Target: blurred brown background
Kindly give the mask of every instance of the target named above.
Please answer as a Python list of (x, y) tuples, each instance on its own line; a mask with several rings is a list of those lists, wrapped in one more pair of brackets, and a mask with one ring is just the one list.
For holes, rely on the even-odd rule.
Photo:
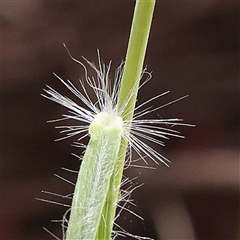
[[(140, 103), (149, 98), (170, 89), (171, 93), (154, 104), (159, 105), (189, 93), (189, 98), (163, 109), (157, 113), (166, 118), (175, 117), (184, 118), (185, 122), (197, 124), (197, 128), (180, 128), (186, 139), (170, 139), (165, 149), (158, 149), (172, 161), (170, 169), (160, 164), (156, 170), (133, 168), (125, 174), (132, 177), (139, 176), (137, 182), (146, 184), (135, 192), (133, 197), (138, 206), (133, 210), (144, 217), (145, 222), (128, 215), (122, 216), (119, 224), (132, 233), (159, 239), (239, 239), (240, 230), (239, 217), (239, 33), (239, 1), (208, 1), (157, 1), (145, 64), (148, 65), (148, 70), (153, 72), (153, 78), (141, 91), (139, 98)], [(76, 176), (62, 171), (61, 166), (78, 170), (79, 162), (69, 153), (81, 151), (70, 146), (72, 139), (54, 143), (59, 134), (52, 124), (45, 122), (50, 119), (58, 118), (61, 113), (61, 107), (41, 97), (45, 83), (62, 92), (67, 92), (51, 73), (55, 72), (64, 79), (69, 78), (74, 82), (83, 76), (82, 68), (71, 60), (61, 44), (65, 42), (73, 56), (80, 59), (82, 55), (96, 63), (96, 48), (100, 49), (102, 59), (106, 62), (113, 59), (113, 70), (125, 56), (133, 11), (135, 1), (1, 1), (1, 35), (2, 39), (1, 52), (2, 59), (1, 90), (1, 144), (1, 239), (54, 239), (41, 228), (46, 227), (58, 236), (61, 236), (61, 227), (56, 223), (51, 223), (50, 219), (60, 219), (67, 208), (36, 201), (36, 197), (51, 199), (51, 196), (42, 195), (41, 190), (65, 194), (73, 192), (72, 186), (54, 177), (54, 172), (73, 181)]]

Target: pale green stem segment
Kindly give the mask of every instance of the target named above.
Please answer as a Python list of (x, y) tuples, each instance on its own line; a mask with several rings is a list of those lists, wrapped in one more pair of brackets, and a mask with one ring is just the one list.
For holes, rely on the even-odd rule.
[[(98, 239), (97, 234), (99, 224), (109, 188), (110, 179), (114, 171), (114, 168), (116, 164), (117, 154), (119, 150), (123, 128), (122, 123), (122, 119), (115, 114), (116, 113), (100, 112), (95, 118), (88, 129), (91, 137), (85, 152), (77, 180), (73, 197), (70, 217), (66, 234), (66, 239), (69, 240), (78, 239), (76, 240), (87, 239), (91, 240)], [(110, 118), (112, 122), (108, 122)]]
[[(139, 85), (141, 77), (146, 50), (151, 26), (155, 3), (155, 0), (137, 0), (133, 20), (129, 43), (127, 52), (125, 65), (118, 98), (118, 109), (122, 109), (124, 106), (123, 120), (131, 123), (133, 117)], [(121, 147), (118, 156), (118, 166), (116, 171), (117, 175), (115, 183), (116, 187), (120, 185), (127, 149), (128, 144), (126, 140), (122, 139)], [(129, 97), (129, 95), (131, 96), (126, 106), (124, 105), (126, 101)]]
[[(147, 45), (153, 14), (155, 4), (155, 0), (137, 0), (134, 13), (132, 25), (129, 42), (121, 85), (118, 100), (118, 111), (124, 109), (122, 116), (124, 121), (131, 122), (133, 115), (138, 91)], [(106, 203), (104, 207), (103, 217), (102, 217), (97, 240), (98, 239), (111, 239), (111, 231), (113, 226), (117, 202), (120, 194), (119, 192), (128, 144), (126, 140), (122, 138), (120, 148), (118, 154), (118, 158), (114, 173), (111, 178), (109, 190)]]
[(126, 58), (123, 75), (121, 82), (120, 90), (118, 98), (118, 109), (121, 109), (125, 104), (126, 100), (129, 97), (130, 91), (134, 91), (130, 98), (123, 114), (125, 120), (131, 120), (133, 115), (134, 110), (139, 86), (139, 83), (142, 71), (149, 35), (153, 14), (155, 4), (155, 0), (137, 0), (136, 3), (133, 19), (128, 48), (127, 51)]

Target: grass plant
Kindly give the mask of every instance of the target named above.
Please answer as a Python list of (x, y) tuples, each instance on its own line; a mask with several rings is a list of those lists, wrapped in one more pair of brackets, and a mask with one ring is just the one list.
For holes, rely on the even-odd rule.
[[(157, 163), (162, 162), (167, 166), (168, 160), (145, 142), (152, 142), (161, 146), (165, 144), (158, 138), (167, 139), (171, 136), (182, 138), (179, 132), (168, 127), (174, 125), (189, 125), (182, 123), (182, 119), (142, 119), (148, 114), (161, 108), (148, 107), (144, 109), (148, 103), (168, 93), (164, 93), (152, 98), (140, 106), (135, 107), (140, 81), (145, 73), (147, 74), (147, 82), (150, 75), (143, 68), (144, 61), (150, 30), (155, 4), (155, 0), (137, 0), (135, 8), (125, 63), (120, 65), (115, 74), (114, 82), (112, 87), (109, 79), (110, 63), (106, 65), (102, 62), (98, 50), (98, 64), (96, 65), (84, 58), (85, 63), (96, 72), (96, 77), (88, 77), (87, 66), (70, 55), (72, 59), (83, 67), (85, 74), (84, 80), (80, 80), (78, 88), (68, 80), (64, 80), (55, 74), (58, 79), (80, 100), (80, 104), (61, 94), (48, 85), (43, 96), (67, 108), (69, 113), (62, 115), (61, 121), (69, 119), (78, 121), (76, 125), (72, 126), (64, 125), (58, 126), (65, 135), (62, 139), (74, 136), (80, 136), (76, 145), (81, 145), (81, 140), (86, 137), (90, 137), (83, 156), (72, 200), (69, 220), (63, 219), (63, 225), (67, 224), (63, 239), (69, 240), (78, 239), (100, 239), (109, 240), (121, 233), (113, 231), (114, 223), (116, 219), (116, 209), (119, 203), (129, 197), (131, 190), (126, 194), (120, 194), (120, 189), (123, 183), (123, 171), (126, 160), (127, 152), (131, 155), (132, 149), (136, 151), (142, 160), (151, 159)], [(90, 94), (85, 86), (86, 84), (90, 86), (96, 98), (95, 102), (91, 99)], [(129, 234), (129, 236), (142, 239), (138, 236)]]

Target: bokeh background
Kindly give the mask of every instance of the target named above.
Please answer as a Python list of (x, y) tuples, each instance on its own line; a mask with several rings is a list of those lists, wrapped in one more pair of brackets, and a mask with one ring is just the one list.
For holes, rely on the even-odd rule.
[[(186, 139), (174, 139), (168, 140), (164, 149), (158, 149), (172, 161), (169, 169), (163, 165), (155, 166), (156, 170), (136, 168), (131, 168), (124, 174), (133, 178), (138, 175), (137, 183), (145, 185), (134, 192), (133, 197), (137, 206), (133, 210), (145, 218), (144, 222), (125, 213), (118, 223), (131, 233), (151, 237), (155, 239), (217, 239), (240, 239), (239, 210), (239, 56), (240, 10), (239, 1), (159, 1), (156, 5), (145, 63), (153, 74), (152, 80), (140, 90), (139, 103), (157, 94), (169, 90), (170, 94), (157, 100), (154, 105), (161, 105), (184, 95), (189, 94), (187, 99), (162, 109), (153, 115), (159, 115), (164, 118), (177, 117), (182, 118), (188, 123), (196, 124), (196, 128), (179, 128)], [(73, 192), (73, 187), (55, 177), (54, 173), (65, 177), (74, 183), (76, 175), (65, 172), (60, 167), (79, 169), (79, 161), (71, 155), (71, 151), (80, 154), (80, 149), (71, 148), (72, 139), (54, 142), (60, 135), (54, 124), (46, 123), (47, 120), (58, 118), (64, 109), (40, 96), (46, 83), (61, 92), (68, 93), (51, 73), (55, 72), (63, 78), (69, 78), (74, 82), (83, 77), (83, 69), (71, 60), (62, 45), (64, 42), (73, 56), (79, 59), (83, 56), (96, 63), (96, 48), (100, 49), (103, 61), (113, 60), (112, 69), (116, 68), (125, 55), (135, 1), (33, 1), (1, 1), (1, 122), (1, 239), (38, 239), (45, 240), (54, 238), (41, 228), (46, 227), (56, 235), (61, 237), (61, 227), (56, 223), (50, 223), (51, 219), (60, 219), (67, 208), (37, 201), (35, 198), (53, 199), (41, 193), (42, 189), (61, 194), (67, 194)], [(61, 198), (55, 201), (64, 202)]]

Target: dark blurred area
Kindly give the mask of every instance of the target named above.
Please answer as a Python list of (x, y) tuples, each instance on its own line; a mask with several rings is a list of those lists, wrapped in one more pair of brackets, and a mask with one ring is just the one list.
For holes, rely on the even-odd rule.
[[(137, 182), (146, 184), (134, 192), (133, 197), (137, 206), (133, 210), (143, 217), (143, 221), (125, 213), (118, 223), (131, 233), (158, 239), (198, 239), (207, 240), (240, 239), (239, 208), (239, 65), (240, 5), (238, 1), (182, 1), (157, 1), (145, 63), (153, 74), (152, 80), (141, 89), (138, 101), (140, 103), (162, 92), (170, 90), (169, 94), (153, 103), (157, 106), (187, 94), (188, 98), (160, 110), (151, 117), (159, 115), (164, 118), (180, 117), (188, 123), (197, 124), (195, 128), (182, 127), (178, 128), (187, 139), (169, 139), (164, 149), (158, 149), (172, 161), (169, 169), (160, 163), (156, 170), (136, 168), (132, 168), (124, 174), (133, 177), (138, 176)], [(72, 139), (57, 142), (53, 141), (60, 136), (54, 124), (46, 123), (47, 120), (59, 118), (64, 109), (40, 96), (46, 83), (64, 94), (68, 92), (51, 73), (55, 72), (64, 79), (68, 78), (74, 82), (83, 77), (83, 69), (71, 60), (61, 43), (65, 43), (72, 55), (78, 59), (84, 56), (91, 61), (97, 62), (96, 49), (100, 49), (102, 61), (107, 62), (113, 60), (112, 69), (114, 70), (125, 56), (135, 1), (2, 1), (1, 6), (1, 35), (2, 39), (1, 52), (2, 61), (1, 72), (1, 144), (1, 239), (54, 239), (41, 228), (46, 227), (56, 235), (61, 237), (61, 226), (56, 223), (50, 223), (51, 219), (61, 219), (67, 208), (37, 201), (35, 198), (51, 199), (53, 197), (42, 194), (41, 189), (62, 194), (67, 194), (73, 192), (73, 187), (55, 177), (54, 172), (74, 182), (76, 176), (60, 169), (64, 167), (77, 170), (80, 162), (71, 155), (71, 151), (79, 154), (80, 149), (71, 148)]]

